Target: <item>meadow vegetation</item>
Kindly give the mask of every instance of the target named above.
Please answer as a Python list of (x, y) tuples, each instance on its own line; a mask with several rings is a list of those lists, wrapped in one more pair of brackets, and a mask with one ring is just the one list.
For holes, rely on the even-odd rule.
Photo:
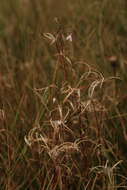
[(5, 0), (0, 2), (0, 177), (0, 190), (111, 190), (120, 190), (127, 189), (127, 126), (127, 74), (127, 4), (126, 0), (70, 0), (66, 1), (54, 0)]

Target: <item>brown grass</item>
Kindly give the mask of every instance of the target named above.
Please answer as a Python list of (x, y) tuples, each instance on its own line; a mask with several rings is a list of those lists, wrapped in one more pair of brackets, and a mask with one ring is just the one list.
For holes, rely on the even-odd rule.
[(126, 2), (118, 0), (110, 2), (107, 0), (99, 1), (83, 0), (77, 1), (73, 0), (62, 2), (55, 0), (54, 2), (29, 0), (19, 1), (14, 0), (10, 1), (6, 0), (0, 4), (0, 95), (0, 171), (1, 175), (0, 182), (0, 190), (7, 190), (95, 190), (121, 190), (127, 188), (127, 163), (126, 159), (127, 133), (126, 126), (127, 118), (126, 99), (127, 101), (126, 88), (126, 19), (127, 15), (125, 10)]

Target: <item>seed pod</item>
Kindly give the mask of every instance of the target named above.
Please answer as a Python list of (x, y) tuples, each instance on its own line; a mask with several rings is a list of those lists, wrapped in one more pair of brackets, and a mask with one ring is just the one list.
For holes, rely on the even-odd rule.
[(108, 59), (108, 60), (110, 63), (113, 69), (116, 69), (119, 65), (119, 61), (117, 56), (113, 55), (114, 56), (110, 56)]

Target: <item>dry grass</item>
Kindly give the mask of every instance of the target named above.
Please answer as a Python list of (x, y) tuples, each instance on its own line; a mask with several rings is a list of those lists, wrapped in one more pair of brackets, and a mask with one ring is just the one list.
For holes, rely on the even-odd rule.
[[(69, 190), (73, 189), (80, 190), (118, 190), (127, 189), (127, 163), (126, 159), (127, 133), (126, 127), (127, 117), (126, 100), (127, 102), (126, 89), (126, 28), (125, 24), (127, 15), (125, 10), (126, 2), (112, 0), (110, 3), (106, 0), (93, 2), (80, 0), (79, 2), (70, 0), (63, 4), (56, 1), (52, 2), (48, 1), (28, 1), (17, 1), (14, 0), (1, 3), (0, 24), (0, 109), (0, 174), (1, 172), (0, 187), (1, 190)], [(64, 7), (66, 11), (59, 13), (60, 7)], [(53, 7), (57, 7), (55, 11)]]

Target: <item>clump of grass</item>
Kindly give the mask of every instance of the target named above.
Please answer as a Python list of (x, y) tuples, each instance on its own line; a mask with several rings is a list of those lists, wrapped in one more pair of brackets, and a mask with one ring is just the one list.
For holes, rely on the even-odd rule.
[[(94, 1), (86, 0), (81, 0), (77, 1), (71, 0), (62, 2), (58, 0), (51, 1), (47, 0), (7, 0), (5, 1), (0, 1), (0, 171), (1, 175), (0, 182), (0, 189), (21, 190), (74, 189), (126, 189), (127, 183), (126, 177), (127, 165), (126, 157), (127, 137), (126, 123), (127, 121), (127, 111), (126, 104), (127, 100), (126, 91), (126, 60), (127, 40), (126, 42), (127, 25), (126, 2), (121, 0), (103, 1), (98, 0)], [(117, 58), (118, 64), (109, 64), (108, 56)], [(48, 31), (54, 31), (54, 26), (53, 17), (58, 26), (56, 32), (46, 33)], [(45, 33), (44, 38), (47, 38), (48, 43), (43, 39), (41, 33)], [(62, 17), (61, 22), (56, 18), (57, 16)]]
[[(25, 141), (33, 153), (35, 152), (38, 156), (37, 162), (41, 162), (41, 169), (46, 172), (46, 176), (42, 175), (40, 179), (42, 182), (41, 188), (44, 189), (91, 189), (113, 189), (115, 190), (121, 187), (126, 188), (123, 184), (125, 178), (124, 176), (120, 176), (116, 169), (114, 173), (116, 166), (121, 164), (121, 160), (119, 160), (118, 153), (116, 146), (111, 138), (113, 134), (114, 129), (109, 129), (108, 123), (110, 110), (112, 109), (110, 104), (114, 105), (110, 100), (112, 94), (106, 91), (109, 83), (114, 82), (115, 77), (105, 78), (102, 73), (91, 67), (89, 64), (82, 61), (76, 61), (70, 58), (66, 51), (66, 42), (69, 38), (71, 44), (73, 39), (71, 35), (67, 36), (66, 32), (60, 24), (56, 34), (46, 33), (44, 35), (56, 49), (56, 65), (53, 74), (52, 82), (48, 87), (37, 89), (35, 87), (34, 92), (37, 96), (43, 108), (38, 114), (36, 121), (36, 126), (33, 127), (25, 137)], [(113, 166), (108, 168), (108, 164)]]

